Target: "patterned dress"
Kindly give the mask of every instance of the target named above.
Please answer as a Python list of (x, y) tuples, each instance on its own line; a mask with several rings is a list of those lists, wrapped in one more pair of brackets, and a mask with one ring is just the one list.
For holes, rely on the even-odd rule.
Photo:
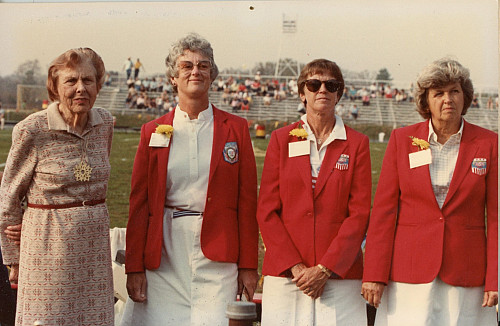
[[(109, 157), (113, 129), (112, 116), (105, 109), (93, 108), (89, 113), (89, 119), (82, 136), (72, 132), (59, 114), (57, 103), (53, 103), (45, 110), (31, 115), (16, 125), (12, 134), (12, 145), (7, 161), (0, 193), (0, 235), (4, 264), (20, 264), (16, 325), (32, 325), (38, 320), (45, 325), (114, 325), (113, 306), (114, 302), (109, 237), (109, 217), (106, 204), (79, 207), (50, 209), (28, 208), (23, 214), (21, 203), (25, 196), (29, 204), (57, 205), (105, 198), (110, 170)], [(4, 236), (5, 227), (23, 222), (20, 248)], [(77, 181), (72, 169), (83, 160), (93, 167), (89, 181)]]

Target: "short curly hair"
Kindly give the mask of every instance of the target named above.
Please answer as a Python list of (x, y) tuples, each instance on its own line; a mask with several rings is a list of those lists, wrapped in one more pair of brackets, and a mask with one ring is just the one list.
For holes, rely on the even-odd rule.
[(457, 61), (447, 57), (435, 61), (423, 69), (417, 78), (414, 97), (416, 102), (417, 112), (425, 119), (431, 118), (430, 108), (428, 102), (428, 89), (442, 87), (455, 83), (460, 83), (464, 96), (464, 106), (462, 111), (462, 115), (465, 115), (472, 102), (474, 94), (474, 90), (472, 82), (470, 78), (470, 74), (468, 69), (464, 67)]
[(335, 62), (325, 59), (316, 59), (305, 65), (303, 69), (302, 69), (297, 81), (298, 89), (298, 93), (301, 95), (305, 94), (304, 91), (305, 83), (309, 76), (316, 74), (329, 74), (333, 76), (337, 81), (341, 82), (340, 88), (337, 92), (339, 101), (342, 96), (345, 85), (342, 73), (339, 66)]
[[(212, 83), (217, 78), (219, 71), (214, 59), (213, 49), (208, 41), (196, 33), (191, 33), (186, 36), (173, 43), (169, 53), (165, 60), (167, 69), (166, 72), (167, 77), (170, 82), (172, 77), (178, 77), (177, 61), (180, 56), (184, 55), (185, 51), (187, 50), (198, 53), (208, 58), (211, 64), (210, 76)], [(177, 86), (173, 85), (174, 92), (177, 92)]]
[(105, 67), (102, 58), (93, 50), (89, 48), (77, 48), (68, 50), (54, 59), (49, 67), (46, 85), (50, 100), (53, 101), (59, 100), (59, 95), (57, 91), (59, 72), (66, 68), (73, 68), (80, 64), (86, 60), (90, 60), (96, 72), (97, 91), (99, 92), (104, 82), (105, 76)]

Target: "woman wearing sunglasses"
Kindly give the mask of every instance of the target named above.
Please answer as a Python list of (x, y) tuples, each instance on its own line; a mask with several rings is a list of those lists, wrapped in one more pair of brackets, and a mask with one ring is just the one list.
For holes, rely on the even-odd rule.
[(371, 167), (368, 138), (345, 125), (340, 117), (335, 116), (335, 107), (342, 95), (344, 83), (340, 68), (333, 62), (322, 58), (311, 62), (304, 67), (298, 79), (298, 89), (300, 97), (306, 108), (306, 113), (300, 121), (273, 132), (267, 151), (262, 175), (257, 216), (266, 249), (263, 267), (264, 283), (262, 325), (367, 325), (365, 303), (359, 293), (363, 268), (361, 245), (367, 227), (371, 198)]

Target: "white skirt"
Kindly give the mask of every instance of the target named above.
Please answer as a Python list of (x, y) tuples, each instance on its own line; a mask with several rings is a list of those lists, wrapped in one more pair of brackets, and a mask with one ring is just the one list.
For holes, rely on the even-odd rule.
[(159, 326), (203, 326), (227, 326), (228, 320), (225, 315), (227, 304), (236, 300), (238, 270), (236, 263), (224, 263), (211, 261), (204, 256), (201, 249), (200, 237), (202, 221), (202, 216), (184, 216), (172, 219), (172, 210), (165, 208), (164, 219), (164, 245), (160, 267), (156, 270), (146, 270), (147, 286), (147, 303), (135, 303), (129, 299), (126, 304), (121, 325), (126, 326), (130, 325)]
[(484, 287), (460, 287), (447, 284), (437, 277), (433, 282), (424, 284), (410, 284), (390, 281), (383, 294), (381, 304), (377, 310), (375, 326), (398, 326), (402, 325), (409, 326), (497, 326), (496, 309), (492, 307), (482, 307)]
[(329, 279), (326, 284), (323, 294), (318, 298), (314, 300), (305, 294), (288, 278), (281, 277), (265, 276), (264, 283), (262, 303), (262, 326), (354, 326), (367, 325), (366, 304), (364, 300), (360, 295), (361, 284), (361, 280), (341, 280)]

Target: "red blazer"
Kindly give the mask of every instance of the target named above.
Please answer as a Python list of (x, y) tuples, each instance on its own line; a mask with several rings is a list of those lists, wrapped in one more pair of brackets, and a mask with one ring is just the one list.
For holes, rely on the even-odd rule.
[[(239, 268), (257, 268), (258, 254), (258, 225), (255, 217), (256, 211), (257, 181), (255, 159), (246, 120), (217, 109), (213, 106), (214, 120), (214, 136), (207, 196), (203, 218), (201, 237), (201, 248), (206, 257), (214, 261), (237, 263)], [(172, 124), (175, 110), (142, 126), (140, 141), (135, 159), (132, 176), (129, 216), (126, 239), (126, 273), (142, 272), (146, 269), (157, 269), (160, 264), (163, 239), (163, 219), (166, 190), (167, 168), (170, 146), (165, 148), (149, 147), (150, 138), (158, 124)], [(224, 146), (228, 142), (238, 142), (238, 162), (230, 164), (223, 159)], [(172, 140), (176, 137), (174, 129)]]
[[(409, 136), (413, 136), (422, 139), (428, 139), (428, 120), (408, 127), (394, 130), (389, 141), (376, 194), (368, 231), (365, 261), (364, 281), (373, 281), (386, 283), (390, 280), (407, 283), (429, 283), (439, 275), (444, 282), (456, 286), (468, 287), (485, 285), (485, 291), (497, 291), (498, 213), (498, 145), (497, 134), (469, 123), (465, 122), (457, 162), (446, 199), (441, 210), (436, 201), (432, 187), (428, 165), (410, 169), (409, 164), (409, 153), (416, 152), (418, 147), (413, 146)], [(487, 162), (486, 173), (482, 175), (473, 173), (471, 166), (475, 158), (485, 158)], [(485, 207), (488, 214), (485, 220)]]
[[(291, 267), (301, 262), (310, 267), (319, 263), (327, 267), (342, 278), (361, 278), (363, 267), (361, 245), (366, 231), (371, 201), (371, 167), (368, 138), (346, 126), (347, 140), (336, 140), (328, 145), (314, 191), (312, 185), (310, 158), (306, 155), (289, 158), (288, 143), (296, 140), (288, 133), (299, 125), (296, 123), (273, 132), (267, 151), (262, 176), (259, 198), (257, 217), (266, 249), (263, 267), (263, 275), (284, 276)], [(350, 156), (348, 168), (343, 170), (335, 167), (342, 153)]]

